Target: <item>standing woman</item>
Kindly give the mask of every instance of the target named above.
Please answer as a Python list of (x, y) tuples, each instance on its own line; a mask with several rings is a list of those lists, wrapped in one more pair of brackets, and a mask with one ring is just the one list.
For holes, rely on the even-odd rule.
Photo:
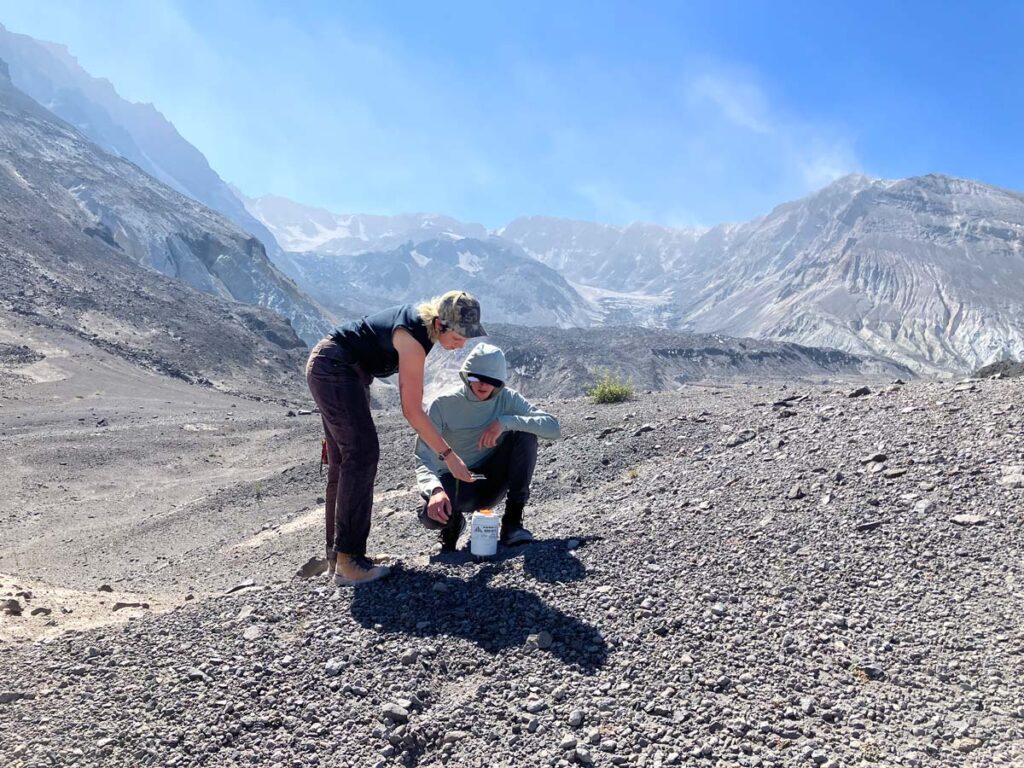
[(448, 350), (461, 349), (469, 338), (486, 335), (480, 323), (480, 303), (467, 292), (452, 291), (420, 305), (404, 304), (341, 325), (313, 348), (306, 367), (307, 383), (321, 414), (326, 435), (329, 463), (325, 513), (329, 569), (337, 585), (350, 585), (373, 581), (389, 574), (389, 568), (375, 565), (366, 556), (366, 544), (370, 529), (374, 482), (379, 458), (378, 438), (370, 410), (370, 384), (374, 377), (386, 377), (398, 372), (403, 415), (425, 444), (445, 463), (454, 477), (467, 483), (474, 480), (463, 461), (448, 445), (424, 411), (422, 407), (425, 359), (435, 342)]

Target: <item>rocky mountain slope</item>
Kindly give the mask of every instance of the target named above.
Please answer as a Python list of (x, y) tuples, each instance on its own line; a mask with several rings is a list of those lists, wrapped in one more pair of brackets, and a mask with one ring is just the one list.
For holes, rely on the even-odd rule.
[(345, 257), (316, 253), (290, 253), (290, 261), (281, 265), (305, 291), (338, 314), (352, 313), (357, 316), (390, 304), (419, 301), (455, 289), (466, 290), (481, 298), (484, 322), (513, 322), (526, 325), (574, 326), (590, 324), (591, 307), (557, 272), (524, 255), (516, 246), (493, 240), (486, 241), (448, 236), (404, 245), (393, 250)]
[[(497, 231), (488, 242), (510, 244), (564, 276), (588, 308), (573, 315), (576, 326), (630, 324), (780, 340), (890, 358), (923, 373), (969, 372), (985, 364), (1024, 355), (1024, 195), (971, 181), (934, 175), (895, 182), (851, 175), (802, 200), (781, 205), (766, 216), (744, 224), (721, 225), (708, 229), (679, 229), (643, 224), (621, 227), (543, 217), (519, 218)], [(320, 226), (305, 208), (275, 204), (292, 212), (291, 227), (317, 233)], [(428, 224), (420, 217), (410, 217), (411, 226), (398, 229), (413, 242), (420, 242), (415, 230)], [(345, 254), (373, 247), (374, 238), (346, 240)], [(491, 268), (480, 273), (493, 284), (500, 278)], [(446, 229), (459, 234), (460, 223), (444, 220)], [(303, 241), (304, 246), (318, 248), (315, 236)]]
[(642, 223), (620, 226), (539, 216), (517, 218), (495, 234), (519, 245), (530, 255), (564, 274), (568, 279), (591, 286), (620, 291), (650, 291), (652, 282), (679, 268), (693, 252), (704, 231), (697, 229), (678, 229)]
[[(137, 463), (176, 456), (154, 512), (142, 515), (127, 494), (117, 519), (72, 520), (91, 529), (68, 559), (31, 559), (22, 538), (0, 541), (0, 562), (51, 574), (63, 591), (40, 589), (27, 573), (3, 575), (0, 597), (17, 603), (0, 626), (19, 639), (0, 644), (0, 744), (10, 765), (194, 766), (228, 764), (390, 766), (720, 766), (767, 767), (893, 765), (926, 768), (1016, 766), (1024, 759), (1024, 712), (1019, 663), (1024, 640), (1017, 618), (1024, 576), (1019, 559), (1021, 514), (1022, 379), (977, 382), (913, 382), (853, 398), (835, 387), (760, 385), (686, 389), (600, 409), (584, 401), (544, 401), (563, 422), (564, 441), (542, 445), (528, 519), (539, 541), (479, 565), (463, 553), (443, 557), (415, 521), (410, 436), (398, 414), (380, 415), (382, 458), (371, 550), (403, 564), (389, 580), (352, 591), (290, 577), (321, 545), (320, 511), (312, 501), (324, 483), (307, 454), (320, 425), (246, 402), (222, 422), (218, 403), (204, 401), (175, 417), (162, 405), (160, 424), (148, 427), (156, 453), (131, 452)], [(59, 444), (41, 438), (46, 410), (0, 410), (4, 429), (30, 413), (36, 421), (15, 436), (43, 464)], [(237, 441), (255, 433), (261, 456), (246, 476), (223, 474), (246, 454)], [(66, 479), (75, 493), (103, 476), (102, 456), (89, 452), (82, 459), (100, 466)], [(98, 627), (37, 641), (87, 609)], [(0, 478), (27, 493), (40, 478), (27, 463)], [(72, 421), (56, 428), (77, 447), (88, 431)], [(33, 526), (40, 532), (57, 519), (57, 509), (42, 509)], [(98, 436), (112, 447), (131, 430)], [(218, 472), (223, 491), (206, 495)], [(218, 455), (207, 466), (192, 457)]]
[[(158, 372), (198, 383), (210, 383), (228, 390), (278, 397), (292, 393), (306, 347), (286, 320), (271, 311), (209, 296), (138, 263), (146, 256), (133, 251), (145, 226), (167, 227), (169, 257), (196, 266), (195, 273), (222, 286), (258, 287), (268, 304), (285, 307), (294, 289), (287, 280), (259, 282), (238, 266), (256, 244), (193, 202), (159, 186), (127, 162), (103, 156), (94, 146), (11, 86), (0, 64), (0, 263), (0, 341), (17, 346), (27, 344), (33, 355), (64, 355), (69, 344), (84, 342)], [(223, 249), (214, 272), (202, 272), (198, 256)], [(118, 196), (139, 193), (140, 208), (120, 208)], [(80, 203), (87, 198), (97, 203), (91, 211)], [(195, 235), (196, 252), (188, 250), (188, 238)]]
[(702, 231), (641, 227), (618, 228), (546, 219), (518, 219), (501, 232), (537, 258), (571, 272), (580, 281), (606, 290), (635, 292), (656, 301), (624, 303), (637, 322), (673, 322), (692, 330), (797, 341), (804, 344), (886, 356), (924, 372), (969, 371), (991, 361), (1022, 355), (1024, 343), (1024, 195), (968, 180), (933, 175), (897, 181), (849, 176), (804, 199), (780, 206), (769, 215), (742, 225), (725, 225)]
[(242, 202), (211, 167), (203, 154), (179, 134), (177, 130), (153, 105), (133, 103), (121, 98), (109, 81), (95, 78), (85, 71), (65, 47), (8, 31), (0, 23), (0, 57), (8, 63), (14, 85), (80, 131), (106, 152), (129, 160), (155, 179), (219, 212), (261, 242), (274, 257), (280, 250), (269, 230), (246, 210)]
[(106, 154), (71, 127), (13, 87), (4, 70), (0, 78), (0, 175), (34, 206), (39, 228), (31, 231), (29, 239), (44, 245), (51, 238), (50, 229), (62, 224), (77, 230), (81, 235), (144, 266), (177, 279), (208, 294), (269, 308), (288, 318), (299, 335), (308, 341), (319, 339), (331, 323), (325, 313), (270, 263), (261, 243), (209, 209), (163, 185), (123, 159)]

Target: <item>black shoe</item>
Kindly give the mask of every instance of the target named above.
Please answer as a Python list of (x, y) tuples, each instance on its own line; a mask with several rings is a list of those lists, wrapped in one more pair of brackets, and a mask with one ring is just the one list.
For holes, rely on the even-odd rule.
[[(441, 549), (441, 553), (452, 553), (457, 551), (457, 544), (465, 526), (465, 520), (460, 517), (460, 524), (457, 526), (451, 526), (441, 529), (440, 533)], [(453, 510), (452, 514), (456, 514)]]
[(531, 532), (522, 526), (503, 528), (499, 541), (503, 546), (517, 546), (527, 544), (533, 542), (534, 538)]

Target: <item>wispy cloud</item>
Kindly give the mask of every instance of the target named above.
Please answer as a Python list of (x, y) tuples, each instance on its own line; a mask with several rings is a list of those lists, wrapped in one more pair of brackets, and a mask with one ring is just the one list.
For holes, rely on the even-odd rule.
[(574, 190), (577, 195), (587, 201), (592, 207), (595, 217), (598, 221), (615, 224), (627, 224), (639, 221), (653, 221), (655, 216), (649, 207), (624, 195), (616, 189), (615, 185), (605, 180), (577, 184)]
[(731, 122), (738, 126), (759, 134), (771, 134), (775, 133), (765, 96), (761, 89), (750, 83), (727, 77), (720, 73), (704, 73), (692, 79), (689, 88), (689, 95), (698, 102), (708, 102), (714, 106)]
[(781, 163), (781, 180), (789, 179), (801, 181), (804, 192), (815, 190), (847, 174), (861, 170), (861, 165), (850, 141), (837, 126), (816, 123), (813, 119), (795, 117), (774, 106), (765, 89), (750, 77), (722, 71), (708, 71), (695, 76), (689, 81), (686, 91), (691, 104), (711, 111), (737, 131), (733, 136), (721, 136), (722, 151), (734, 151), (736, 141), (747, 142), (761, 152), (777, 158)]
[(46, 5), (0, 0), (0, 14), (11, 27), (67, 44), (93, 74), (107, 76), (128, 99), (154, 102), (225, 178), (252, 194), (272, 192), (337, 211), (391, 213), (413, 210), (442, 212), (496, 227), (521, 214), (548, 214), (625, 224), (636, 220), (700, 226), (750, 218), (862, 167), (848, 129), (820, 118), (820, 105), (793, 103), (781, 86), (763, 78), (752, 63), (745, 68), (717, 59), (654, 61), (610, 47), (566, 52), (561, 45), (538, 46), (533, 38), (500, 37), (501, 46), (441, 45), (428, 33), (403, 38), (383, 11), (364, 24), (332, 6), (229, 0), (200, 4), (174, 0), (104, 0), (99, 14), (94, 0), (54, 0)]

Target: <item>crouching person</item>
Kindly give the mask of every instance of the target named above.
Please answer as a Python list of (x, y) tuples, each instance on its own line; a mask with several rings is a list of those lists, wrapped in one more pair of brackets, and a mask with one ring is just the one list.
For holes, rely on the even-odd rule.
[(493, 507), (505, 496), (505, 510), (502, 520), (500, 543), (510, 546), (528, 543), (533, 537), (523, 524), (524, 508), (528, 502), (537, 456), (538, 438), (553, 440), (560, 438), (560, 425), (555, 417), (538, 409), (516, 391), (505, 386), (507, 367), (503, 351), (492, 345), (480, 342), (469, 355), (460, 370), (463, 385), (459, 390), (438, 396), (429, 407), (428, 415), (449, 446), (460, 456), (478, 479), (473, 482), (458, 481), (447, 469), (444, 454), (436, 454), (420, 439), (416, 445), (418, 486), (424, 502), (419, 519), (427, 528), (440, 531), (442, 551), (454, 551), (468, 515), (480, 509)]

